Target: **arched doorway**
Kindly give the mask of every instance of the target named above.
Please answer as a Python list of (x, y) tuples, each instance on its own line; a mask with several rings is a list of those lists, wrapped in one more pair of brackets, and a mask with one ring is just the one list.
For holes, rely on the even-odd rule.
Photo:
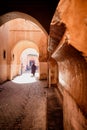
[[(28, 49), (23, 50), (20, 56), (19, 75), (13, 78), (12, 81), (12, 82), (21, 83), (21, 84), (24, 83), (32, 83), (37, 81), (38, 78), (39, 80), (39, 71), (40, 73), (39, 68), (39, 61), (38, 57), (39, 59), (39, 54), (36, 49), (30, 48), (26, 48)], [(33, 62), (35, 64), (36, 68), (36, 69), (34, 77), (31, 70)]]
[[(17, 75), (19, 75), (20, 62), (19, 61), (20, 58), (19, 58), (23, 50), (27, 48), (32, 47), (32, 46), (27, 43), (30, 42), (31, 42), (38, 47), (35, 48), (39, 51), (40, 73), (40, 78), (43, 79), (43, 78), (46, 79), (47, 77), (47, 60), (48, 56), (47, 45), (48, 34), (47, 33), (40, 23), (37, 20), (26, 14), (18, 12), (12, 12), (7, 14), (6, 14), (0, 17), (1, 21), (2, 21), (0, 29), (0, 38), (2, 42), (0, 45), (2, 50), (5, 50), (2, 52), (1, 50), (0, 53), (1, 56), (3, 52), (7, 52), (6, 53), (6, 58), (0, 59), (1, 65), (0, 69), (2, 73), (1, 74), (1, 82), (5, 81), (6, 80), (10, 80)], [(17, 44), (22, 41), (26, 41), (25, 42), (24, 44)], [(3, 62), (5, 65), (4, 69), (3, 67)], [(45, 66), (44, 70), (43, 71), (43, 66)], [(27, 41), (29, 42), (26, 42)]]
[(12, 79), (16, 76), (23, 74), (25, 72), (30, 70), (31, 65), (30, 61), (31, 62), (35, 61), (37, 65), (38, 68), (39, 62), (39, 50), (37, 45), (36, 44), (36, 43), (25, 40), (22, 41), (18, 42), (14, 47), (11, 52), (11, 58), (12, 56), (11, 60), (11, 64), (10, 77)]
[(39, 74), (39, 61), (38, 57), (39, 59), (39, 54), (35, 49), (31, 48), (29, 48), (25, 49), (22, 53), (20, 58), (21, 66), (21, 74), (24, 73), (31, 73), (31, 69), (33, 62), (36, 66), (36, 72), (38, 76)]

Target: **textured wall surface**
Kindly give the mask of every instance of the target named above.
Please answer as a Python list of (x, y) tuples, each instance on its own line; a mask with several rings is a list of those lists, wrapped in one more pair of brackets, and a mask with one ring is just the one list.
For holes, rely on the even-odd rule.
[(64, 125), (64, 129), (67, 130), (86, 130), (87, 128), (87, 63), (86, 59), (87, 53), (87, 43), (86, 45), (87, 39), (87, 35), (86, 37), (87, 29), (87, 1), (78, 0), (60, 0), (60, 2), (56, 10), (50, 25), (50, 29), (49, 44), (48, 48), (50, 53), (50, 57), (54, 58), (57, 62), (59, 71), (58, 72), (58, 79), (59, 83), (58, 87), (60, 91), (63, 96), (63, 107)]

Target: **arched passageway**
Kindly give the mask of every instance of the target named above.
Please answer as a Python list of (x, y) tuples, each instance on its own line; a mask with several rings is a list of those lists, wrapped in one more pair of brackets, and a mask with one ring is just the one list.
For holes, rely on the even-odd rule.
[[(55, 92), (51, 90), (48, 96), (47, 87), (48, 89), (47, 81), (38, 81), (38, 83), (35, 79), (34, 82), (28, 82), (24, 83), (22, 78), (22, 82), (16, 82), (12, 79), (16, 76), (20, 74), (21, 66), (20, 56), (25, 49), (32, 48), (36, 50), (39, 54), (38, 61), (39, 59), (39, 71), (40, 75), (39, 78), (43, 80), (48, 78), (48, 72), (50, 73), (51, 71), (51, 77), (49, 75), (49, 79), (51, 78), (51, 82), (48, 83), (53, 84), (53, 85), (57, 84), (58, 79), (57, 81), (56, 75), (57, 77), (57, 71), (53, 70), (53, 67), (58, 70), (56, 61), (52, 58), (50, 62), (49, 60), (49, 72), (48, 70), (48, 66), (47, 62), (48, 58), (48, 35), (41, 25), (34, 19), (31, 17), (25, 14), (17, 12), (12, 12), (1, 17), (1, 32), (3, 32), (1, 36), (1, 38), (3, 41), (3, 45), (1, 49), (3, 50), (4, 49), (6, 53), (6, 58), (4, 63), (6, 67), (4, 71), (3, 67), (3, 57), (1, 61), (2, 68), (1, 79), (1, 83), (7, 80), (7, 79), (12, 80), (3, 85), (6, 85), (4, 86), (2, 85), (3, 88), (8, 86), (7, 90), (9, 90), (9, 87), (12, 86), (12, 91), (9, 92), (10, 97), (8, 96), (7, 95), (7, 100), (8, 101), (4, 100), (4, 103), (9, 102), (9, 106), (8, 104), (7, 108), (10, 106), (11, 111), (8, 112), (8, 116), (6, 116), (6, 123), (4, 123), (5, 127), (2, 124), (0, 129), (8, 127), (10, 129), (15, 129), (16, 127), (19, 129), (25, 129), (23, 128), (29, 129), (33, 129), (33, 128), (37, 129), (41, 129), (45, 130), (51, 128), (57, 128), (59, 129), (60, 127), (57, 126), (57, 122), (55, 124), (56, 119), (52, 118), (50, 122), (55, 122), (54, 123), (51, 127), (50, 124), (52, 123), (49, 124), (51, 116), (50, 117), (47, 125), (47, 111), (49, 114), (49, 107), (48, 109), (46, 108), (50, 105), (48, 104), (47, 106), (47, 99), (49, 95), (53, 94), (55, 98), (55, 101), (53, 101), (55, 105), (53, 110), (52, 110), (56, 118), (56, 111), (54, 111), (56, 105), (58, 111), (60, 106), (61, 111), (62, 112), (59, 102), (54, 102), (57, 100), (57, 96), (55, 96)], [(16, 113), (12, 118), (11, 125), (9, 123), (10, 121), (10, 113), (13, 113), (12, 116), (13, 116), (15, 110), (15, 114)], [(14, 105), (11, 101), (10, 103), (10, 98), (11, 96), (12, 101), (15, 100)], [(4, 117), (2, 112), (1, 114), (0, 114), (3, 118), (2, 122), (4, 122)], [(61, 129), (62, 127), (63, 129), (62, 119), (61, 122)], [(62, 113), (59, 115), (58, 113), (57, 117), (63, 114)], [(17, 100), (15, 99), (20, 99), (16, 103)], [(5, 109), (3, 107), (3, 113)], [(27, 108), (28, 106), (28, 112), (27, 110), (26, 112)], [(54, 62), (56, 63), (54, 65), (53, 61)], [(3, 72), (6, 71), (6, 74)], [(15, 108), (16, 109), (11, 109), (11, 108)], [(35, 118), (38, 117), (38, 120)], [(29, 77), (31, 81), (31, 79), (29, 76), (28, 79)], [(7, 92), (8, 94), (8, 91), (4, 91)], [(1, 103), (3, 104), (2, 106), (5, 104)], [(61, 119), (57, 118), (59, 119), (57, 121)], [(30, 121), (30, 122), (27, 121), (31, 120)], [(6, 47), (4, 46), (7, 45)], [(20, 104), (23, 103), (22, 105)]]
[[(39, 73), (39, 62), (38, 57), (39, 59), (39, 54), (35, 49), (31, 48), (29, 48), (25, 49), (22, 53), (20, 58), (21, 66), (21, 74), (28, 71), (30, 74), (32, 65), (33, 64), (37, 65), (36, 66), (36, 72)], [(22, 71), (22, 67), (23, 65), (23, 69)]]
[(20, 75), (27, 70), (31, 69), (31, 65), (30, 62), (33, 61), (36, 63), (37, 67), (39, 67), (39, 51), (38, 47), (35, 43), (27, 41), (28, 40), (26, 40), (18, 42), (12, 50), (11, 53), (12, 60), (11, 65), (11, 69), (10, 73), (11, 77), (12, 80), (15, 76)]
[[(0, 37), (2, 41), (1, 48), (1, 56), (0, 63), (1, 61), (0, 68), (2, 73), (0, 75), (0, 82), (2, 82), (6, 80), (10, 80), (15, 76), (19, 74), (20, 62), (19, 57), (23, 50), (29, 47), (35, 48), (39, 53), (39, 61), (40, 75), (40, 79), (47, 79), (47, 59), (48, 55), (47, 46), (47, 37), (48, 35), (44, 28), (41, 25), (37, 20), (26, 14), (18, 12), (13, 12), (6, 14), (2, 16), (0, 18), (2, 22), (1, 25), (2, 25), (0, 28), (1, 33)], [(43, 67), (44, 65), (44, 69), (43, 71)], [(7, 54), (3, 54), (4, 53), (5, 53)], [(3, 43), (3, 47), (2, 45)], [(6, 55), (6, 57), (4, 56)], [(4, 68), (3, 66), (4, 64)]]
[[(6, 61), (5, 62), (7, 52), (5, 47), (4, 44), (6, 40), (10, 42), (7, 42), (11, 45), (10, 51), (8, 48), (8, 55), (12, 56), (11, 55), (12, 46), (15, 46), (19, 41), (23, 40), (27, 40), (36, 44), (37, 44), (39, 51), (39, 57), (41, 73), (41, 79), (45, 79), (47, 78), (47, 74), (49, 74), (48, 78), (49, 84), (49, 86), (52, 90), (56, 90), (58, 98), (61, 102), (61, 104), (63, 111), (63, 121), (64, 129), (67, 130), (87, 130), (87, 79), (87, 47), (87, 43), (86, 45), (87, 38), (86, 34), (87, 30), (87, 1), (82, 2), (81, 0), (77, 1), (78, 0), (68, 1), (60, 0), (59, 4), (56, 9), (54, 15), (50, 24), (49, 38), (48, 40), (48, 36), (40, 27), (38, 31), (38, 29), (36, 25), (31, 22), (32, 28), (31, 26), (30, 30), (26, 30), (26, 26), (21, 26), (24, 24), (29, 24), (29, 20), (27, 15), (15, 12), (15, 16), (13, 12), (11, 15), (5, 15), (1, 18), (1, 33), (0, 37), (3, 42), (3, 48), (1, 48), (1, 54), (3, 54), (0, 61), (1, 61), (1, 68), (3, 68), (3, 64), (5, 68), (6, 69), (1, 69), (1, 81), (3, 80), (3, 81), (7, 79), (7, 74), (9, 74), (6, 67), (10, 68), (11, 57)], [(15, 30), (14, 28), (10, 28), (10, 32), (9, 34), (7, 30), (5, 33), (6, 28), (11, 27), (9, 24), (4, 26), (2, 24), (5, 23), (5, 19), (8, 24), (10, 22), (12, 26), (12, 24), (17, 23), (14, 27), (18, 28), (20, 30)], [(20, 27), (17, 20), (21, 21), (23, 23)], [(14, 22), (9, 21), (9, 19), (14, 19), (17, 18)], [(3, 38), (4, 34), (7, 34), (5, 39)], [(7, 39), (10, 35), (12, 39)], [(47, 68), (47, 59), (48, 61), (48, 67), (50, 68)], [(32, 29), (34, 29), (32, 35)], [(44, 71), (43, 67), (44, 67), (46, 71)], [(30, 21), (32, 21), (31, 19), (30, 17)], [(37, 31), (37, 35), (35, 34)], [(48, 47), (48, 52), (47, 50)], [(53, 89), (52, 88), (53, 85)]]
[[(20, 84), (25, 83), (32, 83), (38, 81), (36, 80), (40, 78), (39, 60), (38, 61), (39, 55), (39, 54), (36, 49), (30, 48), (28, 48), (26, 49), (22, 52), (20, 56), (20, 58), (19, 62), (20, 60), (19, 67), (16, 68), (20, 69), (17, 71), (19, 72), (18, 76), (15, 77), (13, 76), (14, 77), (12, 81), (16, 83), (22, 83)], [(33, 77), (32, 70), (32, 66), (34, 63), (36, 67), (35, 71), (35, 75)], [(11, 69), (13, 72), (14, 68), (13, 70), (14, 66), (14, 63), (13, 66)], [(16, 73), (16, 69), (14, 72)], [(17, 49), (16, 50), (17, 52)]]

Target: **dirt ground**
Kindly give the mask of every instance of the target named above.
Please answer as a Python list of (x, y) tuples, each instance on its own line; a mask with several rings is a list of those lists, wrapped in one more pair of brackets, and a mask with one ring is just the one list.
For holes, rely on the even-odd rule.
[(23, 84), (12, 82), (13, 81), (9, 81), (0, 86), (0, 130), (46, 130), (46, 108), (47, 104), (46, 91), (44, 87), (48, 86), (46, 81), (41, 81), (35, 82), (35, 81), (31, 83), (21, 83)]
[(55, 93), (54, 88), (48, 88), (47, 85), (47, 81), (45, 80), (41, 81), (37, 80), (37, 77), (33, 77), (27, 74), (25, 74), (18, 77), (11, 81), (7, 81), (7, 82), (0, 85), (0, 130), (63, 130), (63, 123), (62, 114), (62, 110), (59, 104)]

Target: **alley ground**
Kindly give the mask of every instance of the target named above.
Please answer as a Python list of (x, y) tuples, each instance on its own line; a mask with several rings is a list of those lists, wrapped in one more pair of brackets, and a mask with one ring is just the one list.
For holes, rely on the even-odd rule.
[(44, 81), (39, 81), (37, 77), (38, 76), (36, 73), (36, 77), (32, 77), (32, 75), (26, 74), (22, 74), (21, 76), (17, 77), (13, 80), (12, 81), (8, 81), (0, 86), (0, 130), (63, 130), (63, 121), (62, 110), (61, 108), (58, 100), (55, 93), (54, 88), (48, 88), (47, 83), (47, 81), (43, 80)]

